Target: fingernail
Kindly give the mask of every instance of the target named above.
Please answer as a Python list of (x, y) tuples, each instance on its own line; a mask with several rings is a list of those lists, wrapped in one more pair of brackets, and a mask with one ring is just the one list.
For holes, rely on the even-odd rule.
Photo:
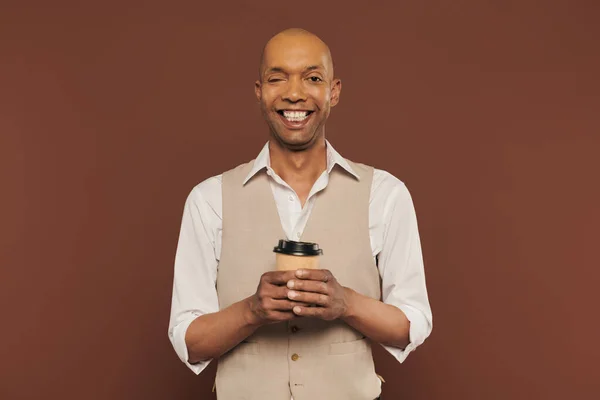
[(298, 294), (294, 291), (289, 291), (288, 293), (288, 297), (291, 298), (295, 298), (297, 295)]
[(304, 274), (304, 270), (299, 269), (299, 270), (296, 271), (296, 275), (299, 277), (302, 277)]
[(293, 311), (298, 314), (301, 312), (301, 308), (297, 306), (293, 308)]
[(294, 287), (294, 281), (291, 280), (287, 282), (287, 287), (291, 289), (292, 288)]

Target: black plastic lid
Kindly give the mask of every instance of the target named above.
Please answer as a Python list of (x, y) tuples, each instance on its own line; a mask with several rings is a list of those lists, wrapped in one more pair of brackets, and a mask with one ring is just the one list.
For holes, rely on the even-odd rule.
[(288, 255), (303, 256), (315, 256), (323, 254), (322, 248), (321, 250), (318, 244), (314, 243), (306, 242), (299, 242), (287, 240), (279, 240), (278, 246), (274, 247), (274, 252)]

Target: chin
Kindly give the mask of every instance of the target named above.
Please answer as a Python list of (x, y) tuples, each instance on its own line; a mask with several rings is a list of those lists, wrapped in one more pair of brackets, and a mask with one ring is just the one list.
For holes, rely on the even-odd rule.
[(276, 132), (277, 139), (285, 146), (294, 149), (304, 149), (310, 147), (315, 141), (316, 135), (310, 133), (300, 132)]

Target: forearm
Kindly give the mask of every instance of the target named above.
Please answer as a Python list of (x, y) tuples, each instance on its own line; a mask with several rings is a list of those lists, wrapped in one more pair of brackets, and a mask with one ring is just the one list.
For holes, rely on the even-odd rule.
[(402, 311), (396, 307), (360, 294), (346, 287), (348, 309), (342, 318), (345, 322), (362, 333), (367, 337), (378, 343), (403, 349), (410, 343), (410, 322)]
[(220, 311), (200, 316), (191, 323), (186, 332), (185, 339), (188, 352), (188, 360), (191, 364), (201, 361), (209, 360), (220, 356), (234, 347), (254, 332), (258, 327), (258, 325), (251, 323), (250, 310), (247, 298)]

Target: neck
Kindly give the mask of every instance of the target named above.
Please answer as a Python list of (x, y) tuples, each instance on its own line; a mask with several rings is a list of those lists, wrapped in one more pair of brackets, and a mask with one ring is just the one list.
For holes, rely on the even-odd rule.
[(322, 135), (315, 143), (305, 150), (299, 151), (293, 151), (282, 146), (277, 140), (269, 140), (269, 147), (271, 167), (282, 179), (292, 186), (298, 184), (311, 186), (326, 169), (327, 165), (326, 144), (325, 139)]

